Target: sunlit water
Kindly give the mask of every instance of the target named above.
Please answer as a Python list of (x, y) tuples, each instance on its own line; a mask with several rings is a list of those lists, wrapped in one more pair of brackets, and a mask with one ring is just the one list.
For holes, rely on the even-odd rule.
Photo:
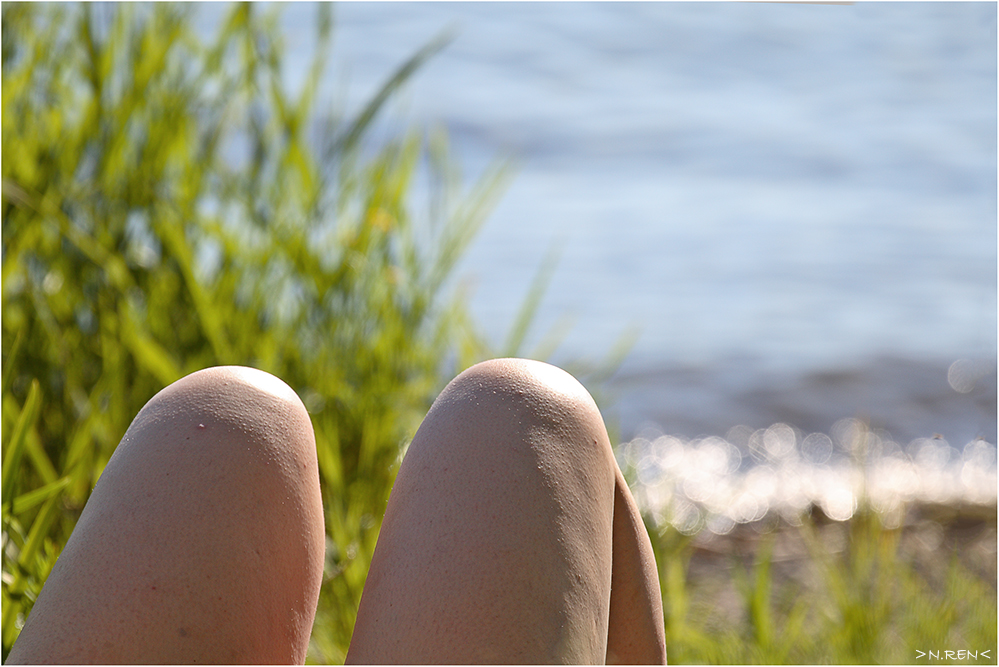
[[(454, 42), (419, 72), (380, 126), (389, 130), (405, 121), (447, 127), (458, 156), (473, 177), (498, 153), (514, 155), (518, 174), (458, 271), (472, 289), (471, 308), (486, 335), (499, 346), (546, 252), (560, 247), (560, 261), (523, 355), (566, 316), (572, 324), (554, 361), (599, 357), (631, 326), (640, 332), (618, 378), (618, 402), (608, 413), (620, 424), (621, 459), (637, 467), (640, 500), (681, 527), (706, 524), (715, 531), (777, 511), (790, 517), (812, 502), (834, 518), (849, 516), (864, 493), (889, 514), (903, 499), (996, 501), (996, 7), (994, 3), (859, 3), (849, 6), (737, 3), (339, 3), (327, 101), (350, 116), (404, 60), (446, 27), (456, 29)], [(284, 8), (288, 53), (287, 85), (295, 90), (308, 70), (315, 8), (293, 3)], [(868, 423), (865, 474), (857, 469), (854, 434), (857, 417)]]
[(996, 504), (996, 446), (977, 438), (957, 450), (941, 438), (917, 438), (906, 444), (896, 443), (886, 431), (872, 430), (861, 420), (846, 418), (834, 423), (832, 434), (804, 433), (782, 422), (757, 430), (737, 425), (725, 435), (688, 439), (649, 429), (617, 448), (618, 461), (622, 468), (634, 472), (635, 500), (661, 524), (670, 523), (683, 533), (695, 533), (705, 528), (720, 535), (729, 532), (737, 525), (779, 518), (796, 525), (815, 506), (833, 521), (849, 520), (862, 502), (870, 503), (889, 527), (901, 525), (908, 503), (964, 504)]

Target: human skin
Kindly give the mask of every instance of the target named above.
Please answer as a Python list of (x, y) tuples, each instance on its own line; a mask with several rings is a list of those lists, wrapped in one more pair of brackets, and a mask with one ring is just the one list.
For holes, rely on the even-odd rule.
[(270, 374), (245, 367), (218, 367), (196, 372), (174, 383), (153, 397), (135, 418), (106, 467), (9, 656), (8, 663), (167, 663), (303, 663), (315, 614), (324, 563), (324, 526), (314, 435), (309, 415), (292, 389)]
[(614, 457), (600, 413), (585, 389), (572, 376), (548, 364), (503, 358), (479, 364), (459, 375), (438, 397), (408, 449), (392, 491), (359, 608), (347, 663), (452, 663), (666, 663), (665, 640), (657, 572), (649, 538)]
[[(438, 399), (410, 447), (392, 493), (359, 612), (347, 661), (380, 663), (603, 662), (664, 663), (665, 659), (661, 598), (648, 534), (613, 456), (599, 412), (587, 392), (571, 376), (552, 366), (521, 360), (495, 360), (474, 366), (453, 381)], [(324, 535), (314, 437), (308, 415), (293, 391), (277, 378), (253, 369), (225, 367), (196, 372), (160, 392), (139, 413), (107, 466), (9, 657), (9, 663), (304, 663), (322, 575)]]

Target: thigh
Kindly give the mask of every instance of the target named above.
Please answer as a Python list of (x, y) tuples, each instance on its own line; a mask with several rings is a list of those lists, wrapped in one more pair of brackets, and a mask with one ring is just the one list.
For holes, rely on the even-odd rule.
[(362, 598), (347, 662), (359, 663), (602, 663), (607, 657), (615, 541), (627, 542), (628, 534), (615, 538), (615, 502), (620, 492), (617, 468), (600, 414), (586, 390), (567, 373), (547, 364), (520, 360), (496, 360), (475, 366), (457, 377), (435, 402), (409, 448), (392, 492)]
[(319, 594), (324, 554), (324, 529), (314, 437), (309, 416), (293, 391), (277, 378), (251, 368), (225, 367), (204, 370), (179, 380), (155, 396), (136, 417), (103, 472), (72, 535), (44, 587), (10, 655), (9, 662), (120, 663), (303, 663)]

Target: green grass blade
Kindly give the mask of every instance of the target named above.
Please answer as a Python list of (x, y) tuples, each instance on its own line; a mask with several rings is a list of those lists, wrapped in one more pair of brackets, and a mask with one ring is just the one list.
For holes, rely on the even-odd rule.
[(28, 442), (28, 431), (34, 424), (39, 412), (41, 401), (41, 390), (39, 380), (33, 380), (27, 398), (18, 418), (9, 440), (6, 444), (3, 460), (2, 489), (0, 489), (5, 500), (9, 499), (14, 490), (15, 481), (20, 470), (21, 460)]
[(529, 288), (526, 296), (515, 318), (506, 340), (501, 349), (501, 355), (507, 357), (515, 357), (521, 354), (524, 341), (556, 269), (561, 251), (559, 247), (553, 245), (542, 262)]
[(11, 349), (2, 361), (3, 365), (2, 378), (0, 381), (0, 395), (7, 395), (11, 388), (15, 374), (12, 370), (16, 367), (16, 363), (25, 339), (24, 330), (22, 327), (17, 334)]
[(576, 323), (576, 318), (567, 314), (562, 314), (552, 326), (533, 350), (531, 354), (532, 358), (543, 360), (549, 359), (554, 354), (564, 341), (566, 337)]
[(754, 568), (752, 589), (749, 601), (749, 613), (751, 625), (755, 633), (757, 644), (765, 651), (771, 647), (773, 637), (772, 616), (770, 605), (770, 601), (772, 585), (771, 575), (772, 552), (774, 539), (771, 533), (764, 539), (757, 554), (757, 558)]
[(69, 485), (72, 480), (68, 475), (62, 478), (29, 492), (22, 494), (14, 499), (12, 505), (12, 514), (19, 515), (30, 510), (47, 501), (54, 495), (59, 493)]
[(45, 451), (37, 435), (29, 430), (26, 439), (25, 450), (33, 465), (44, 483), (53, 483), (59, 476), (54, 466)]
[(157, 231), (164, 244), (176, 260), (202, 326), (204, 334), (212, 347), (217, 363), (229, 363), (231, 347), (226, 335), (219, 311), (214, 306), (207, 292), (194, 274), (194, 259), (179, 216), (172, 210), (166, 215), (167, 219), (157, 226)]
[(168, 351), (152, 338), (140, 329), (141, 325), (138, 315), (131, 303), (126, 303), (124, 310), (120, 319), (124, 341), (137, 363), (154, 376), (165, 386), (180, 378), (181, 372), (178, 366)]
[(19, 590), (23, 583), (25, 573), (33, 570), (31, 564), (37, 556), (53, 522), (58, 517), (60, 508), (59, 504), (60, 494), (56, 493), (50, 496), (34, 519), (26, 541), (18, 557), (18, 563), (20, 567), (20, 571), (11, 586), (12, 590)]
[(384, 83), (378, 92), (367, 104), (357, 118), (337, 141), (335, 145), (338, 152), (349, 152), (353, 150), (378, 112), (397, 91), (427, 60), (439, 52), (451, 42), (454, 36), (446, 31), (422, 48), (395, 71), (391, 77)]

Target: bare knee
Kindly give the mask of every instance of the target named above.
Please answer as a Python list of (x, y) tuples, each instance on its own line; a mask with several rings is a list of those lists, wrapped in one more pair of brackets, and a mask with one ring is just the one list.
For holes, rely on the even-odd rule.
[(470, 498), (487, 491), (491, 502), (498, 496), (512, 495), (525, 507), (540, 507), (553, 502), (559, 504), (552, 511), (585, 516), (595, 502), (610, 513), (616, 466), (600, 412), (585, 388), (567, 372), (546, 363), (520, 359), (499, 359), (479, 363), (459, 375), (449, 384), (435, 402), (406, 455), (410, 473), (401, 480), (440, 478)]
[(392, 492), (361, 603), (348, 661), (355, 662), (598, 662), (604, 659), (610, 590), (615, 464), (600, 414), (586, 390), (567, 373), (548, 364), (516, 359), (500, 359), (477, 364), (454, 379), (436, 400), (409, 449)]
[[(300, 399), (288, 385), (272, 375), (252, 368), (229, 366), (205, 369), (191, 374), (165, 388), (150, 400), (133, 421), (115, 453), (115, 458), (123, 460), (140, 459), (147, 464), (153, 457), (166, 456), (175, 461), (182, 455), (211, 466), (218, 460), (225, 460), (229, 468), (243, 475), (262, 475), (276, 483), (310, 485), (317, 470), (315, 441), (310, 418)], [(193, 470), (200, 476), (212, 472)]]
[[(583, 514), (606, 511), (606, 507), (599, 501), (602, 484), (591, 484), (608, 473), (614, 480), (612, 556), (598, 563), (611, 568), (612, 580), (607, 628), (606, 657), (612, 662), (638, 664), (665, 664), (666, 655), (661, 596), (654, 554), (637, 506), (614, 459), (599, 410), (585, 388), (568, 373), (546, 363), (517, 359), (502, 359), (479, 363), (455, 379), (437, 402), (452, 412), (449, 419), (484, 424), (505, 434), (502, 443), (530, 443), (543, 449), (537, 457), (548, 464), (548, 484), (564, 487), (550, 497), (570, 501), (566, 514)], [(601, 534), (591, 530), (584, 539), (601, 545)], [(607, 573), (593, 568), (589, 571), (594, 582)], [(525, 430), (545, 435), (541, 437), (521, 438)], [(577, 502), (582, 495), (588, 502)]]
[(542, 362), (523, 359), (494, 359), (477, 364), (466, 370), (452, 381), (436, 401), (428, 418), (444, 413), (445, 420), (458, 424), (474, 419), (473, 424), (483, 423), (506, 430), (547, 433), (558, 437), (546, 439), (546, 446), (567, 446), (566, 456), (594, 458), (594, 463), (599, 466), (612, 461), (607, 458), (611, 451), (600, 412), (587, 390), (571, 375), (558, 367)]
[(323, 522), (314, 437), (309, 416), (291, 388), (273, 376), (250, 368), (225, 367), (202, 370), (179, 380), (152, 398), (136, 417), (109, 462), (11, 654), (11, 661), (116, 662), (303, 662), (319, 590), (323, 558)]

